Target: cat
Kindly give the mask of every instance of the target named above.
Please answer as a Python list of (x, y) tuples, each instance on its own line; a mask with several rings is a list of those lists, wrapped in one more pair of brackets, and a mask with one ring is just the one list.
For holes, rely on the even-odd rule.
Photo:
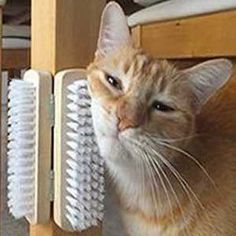
[(231, 236), (236, 235), (236, 149), (235, 145), (236, 133), (236, 84), (234, 79), (230, 79), (232, 72), (232, 63), (226, 59), (216, 59), (205, 62), (184, 70), (180, 70), (166, 61), (153, 58), (142, 50), (133, 46), (126, 18), (122, 10), (116, 2), (109, 2), (103, 13), (95, 60), (87, 67), (89, 92), (92, 98), (91, 106), (95, 131), (100, 151), (105, 161), (108, 172), (113, 181), (118, 198), (118, 202), (127, 236), (190, 236)]

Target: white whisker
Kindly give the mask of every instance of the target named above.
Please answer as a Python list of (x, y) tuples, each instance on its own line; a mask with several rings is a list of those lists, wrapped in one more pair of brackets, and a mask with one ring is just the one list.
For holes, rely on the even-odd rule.
[[(163, 163), (168, 167), (177, 179), (181, 180), (181, 182), (180, 183), (184, 190), (187, 191), (186, 194), (187, 194), (188, 191), (187, 190), (188, 189), (194, 197), (195, 199), (198, 203), (200, 207), (204, 210), (205, 208), (200, 201), (187, 182), (179, 173), (171, 163), (165, 159), (162, 155), (157, 152), (152, 148), (152, 150), (156, 156), (160, 158)], [(135, 141), (130, 139), (128, 140), (132, 142), (137, 142), (135, 139)], [(138, 143), (137, 143), (137, 145), (142, 145)], [(152, 145), (148, 146), (151, 147), (151, 146)]]
[(158, 166), (160, 170), (167, 182), (171, 190), (173, 195), (174, 195), (175, 200), (179, 208), (184, 221), (187, 227), (187, 221), (185, 216), (184, 213), (183, 209), (181, 205), (178, 197), (173, 187), (173, 186), (170, 181), (168, 177), (164, 171), (161, 166), (156, 159), (153, 159), (153, 160)]
[[(155, 212), (159, 211), (158, 210), (158, 205), (160, 204), (157, 204), (156, 199), (156, 198), (158, 199), (158, 203), (160, 203), (159, 198), (160, 200), (159, 195), (159, 191), (155, 191), (153, 184), (153, 183), (151, 180), (151, 194), (152, 200), (154, 204)], [(146, 168), (147, 166), (147, 173), (150, 179), (153, 180), (154, 180), (153, 174), (150, 168), (150, 166), (147, 159), (145, 155), (142, 155), (142, 157), (146, 160), (144, 161)], [(156, 193), (158, 193), (158, 197), (157, 198)], [(137, 147), (136, 144), (135, 146)], [(138, 150), (137, 151), (138, 153)], [(140, 156), (140, 153), (139, 154)]]
[(200, 168), (207, 177), (211, 183), (217, 191), (218, 192), (220, 192), (216, 185), (215, 181), (212, 178), (202, 164), (193, 156), (189, 153), (175, 146), (165, 143), (157, 141), (156, 141), (152, 139), (152, 141), (153, 141), (161, 145), (171, 149), (180, 153), (189, 158)]
[(157, 140), (162, 142), (173, 143), (181, 141), (190, 140), (197, 137), (203, 136), (203, 134), (196, 134), (182, 137), (174, 138), (160, 138), (159, 136), (151, 134), (149, 134), (146, 132), (144, 132), (145, 134), (146, 135)]
[[(173, 209), (171, 202), (171, 200), (166, 186), (160, 173), (159, 172), (159, 171), (155, 165), (155, 164), (148, 154), (147, 156), (148, 160), (152, 167), (155, 171), (158, 176), (158, 177), (163, 188), (166, 196), (167, 198), (168, 203), (171, 213), (171, 217), (173, 225), (175, 223)], [(155, 180), (156, 186), (157, 184)]]
[[(154, 159), (149, 155), (145, 152), (146, 153), (148, 158), (151, 163), (153, 168), (158, 175), (168, 200), (168, 203), (171, 211), (172, 221), (174, 225), (175, 219), (174, 221), (173, 207), (172, 209), (170, 198), (167, 189), (163, 180), (158, 170), (159, 169), (166, 180), (173, 194), (179, 208), (181, 212), (181, 214), (186, 225), (187, 227), (187, 221), (185, 215), (184, 217), (184, 212), (177, 195), (174, 189), (172, 184), (171, 184), (169, 179), (164, 171), (161, 166), (156, 159)], [(134, 143), (138, 146), (142, 148), (142, 144), (136, 141), (130, 140), (129, 141)], [(183, 233), (189, 235), (189, 229), (187, 228), (188, 233), (186, 232)], [(155, 179), (154, 180), (155, 182)]]

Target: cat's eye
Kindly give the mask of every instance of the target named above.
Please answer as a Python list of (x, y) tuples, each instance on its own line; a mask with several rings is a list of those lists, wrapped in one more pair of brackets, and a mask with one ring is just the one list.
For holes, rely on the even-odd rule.
[(113, 87), (119, 90), (122, 90), (122, 87), (119, 80), (116, 78), (108, 74), (106, 74), (105, 77), (107, 82)]
[(169, 112), (174, 111), (174, 108), (171, 107), (163, 103), (158, 101), (154, 101), (152, 105), (152, 108), (159, 111), (164, 112)]

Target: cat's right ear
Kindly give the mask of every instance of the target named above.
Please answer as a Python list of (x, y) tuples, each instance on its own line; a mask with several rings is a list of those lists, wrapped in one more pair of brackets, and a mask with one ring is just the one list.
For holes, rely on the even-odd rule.
[(189, 69), (185, 69), (185, 74), (187, 78), (186, 83), (193, 93), (195, 98), (195, 107), (197, 114), (201, 108), (220, 88), (224, 86), (231, 76), (232, 72), (233, 65), (229, 60), (225, 59), (215, 59), (205, 62), (201, 63)]
[(127, 21), (126, 17), (122, 9), (121, 8), (118, 3), (114, 2), (111, 2), (106, 5), (102, 15), (99, 35), (96, 54), (95, 53), (96, 58), (102, 58), (107, 55), (117, 50), (123, 46), (131, 43), (131, 38)]

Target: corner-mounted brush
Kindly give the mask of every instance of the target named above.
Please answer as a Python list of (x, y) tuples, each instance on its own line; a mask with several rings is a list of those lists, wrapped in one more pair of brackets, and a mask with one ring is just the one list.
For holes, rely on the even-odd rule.
[(55, 79), (55, 122), (54, 135), (55, 139), (54, 148), (55, 180), (54, 218), (57, 224), (66, 230), (73, 231), (81, 231), (89, 228), (92, 226), (97, 226), (103, 217), (104, 183), (104, 161), (100, 156), (93, 128), (92, 116), (90, 110), (91, 100), (88, 94), (86, 76), (84, 70), (71, 70), (58, 73)]
[(8, 151), (7, 155), (8, 161), (8, 178), (8, 206), (12, 215), (16, 218), (26, 217), (31, 224), (44, 223), (49, 220), (50, 206), (50, 180), (51, 158), (51, 127), (49, 106), (51, 94), (51, 74), (44, 72), (39, 72), (30, 70), (25, 73), (23, 80), (13, 80), (10, 82), (8, 96), (9, 100), (8, 105)]

